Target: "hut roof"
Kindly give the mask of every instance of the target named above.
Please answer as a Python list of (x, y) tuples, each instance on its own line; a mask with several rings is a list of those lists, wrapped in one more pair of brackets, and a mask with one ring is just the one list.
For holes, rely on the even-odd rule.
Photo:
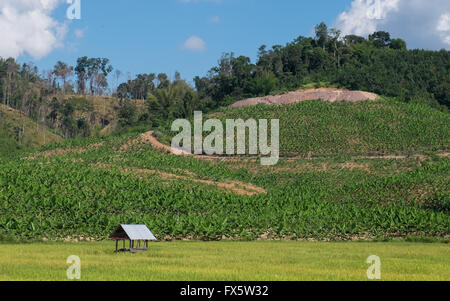
[(146, 225), (128, 225), (122, 224), (118, 226), (118, 227), (111, 236), (112, 240), (116, 239), (143, 240), (156, 240), (155, 236), (152, 233), (147, 227)]

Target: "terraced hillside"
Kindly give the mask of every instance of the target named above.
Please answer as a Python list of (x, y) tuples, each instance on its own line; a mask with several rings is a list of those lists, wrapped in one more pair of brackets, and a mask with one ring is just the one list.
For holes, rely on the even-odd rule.
[[(23, 238), (68, 239), (106, 239), (118, 223), (146, 223), (160, 239), (271, 239), (348, 240), (416, 236), (449, 238), (450, 232), (450, 169), (448, 153), (448, 116), (438, 111), (411, 104), (382, 101), (332, 104), (312, 101), (285, 107), (257, 107), (224, 110), (213, 115), (221, 117), (239, 116), (244, 119), (277, 116), (281, 119), (281, 138), (283, 151), (297, 156), (281, 159), (277, 165), (269, 167), (261, 166), (256, 158), (178, 156), (170, 154), (146, 135), (129, 135), (96, 139), (69, 140), (43, 149), (21, 159), (0, 161), (0, 235)], [(290, 140), (283, 135), (289, 135), (298, 143), (284, 144)]]

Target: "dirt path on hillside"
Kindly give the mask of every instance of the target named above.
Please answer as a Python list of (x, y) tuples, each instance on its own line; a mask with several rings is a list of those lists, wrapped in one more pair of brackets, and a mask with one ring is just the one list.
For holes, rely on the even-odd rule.
[[(217, 187), (221, 190), (227, 193), (231, 193), (241, 195), (252, 196), (258, 194), (265, 194), (268, 192), (266, 190), (260, 187), (251, 184), (245, 183), (238, 181), (230, 181), (220, 182), (211, 180), (201, 179), (197, 177), (197, 175), (187, 170), (177, 170), (182, 174), (176, 174), (165, 172), (158, 170), (149, 169), (133, 168), (122, 168), (121, 170), (126, 173), (130, 174), (139, 175), (144, 175), (149, 174), (156, 175), (160, 176), (162, 180), (185, 180), (183, 181), (198, 183)], [(96, 164), (92, 166), (99, 167), (105, 169), (112, 170), (114, 166), (106, 164)]]
[(305, 89), (274, 96), (269, 96), (245, 99), (235, 103), (230, 107), (242, 107), (251, 106), (259, 104), (274, 105), (282, 105), (300, 102), (310, 100), (315, 100), (319, 99), (330, 102), (336, 102), (341, 101), (354, 102), (368, 100), (376, 100), (380, 97), (373, 93), (361, 91), (352, 91), (340, 89), (328, 88), (320, 88), (316, 89)]
[(87, 151), (99, 148), (105, 144), (101, 141), (100, 143), (92, 144), (84, 148), (74, 148), (58, 149), (41, 152), (31, 156), (27, 157), (25, 158), (33, 160), (37, 158), (47, 158), (58, 155), (64, 155), (70, 153), (83, 153)]
[[(189, 156), (204, 160), (211, 161), (225, 161), (229, 162), (232, 161), (238, 162), (239, 161), (244, 161), (257, 160), (257, 157), (242, 157), (238, 156), (232, 157), (217, 156), (199, 155), (190, 154), (183, 152), (182, 156)], [(157, 140), (157, 138), (153, 136), (153, 131), (149, 131), (141, 135), (138, 139), (142, 142), (151, 145), (157, 149), (160, 149), (172, 154), (178, 154), (169, 146), (164, 144)], [(423, 154), (405, 155), (388, 155), (369, 156), (359, 155), (350, 157), (358, 159), (398, 159), (417, 158), (424, 161), (428, 156)], [(317, 158), (322, 158), (320, 157), (313, 157), (309, 155), (302, 156), (282, 157), (279, 159), (288, 160), (308, 159)], [(442, 157), (450, 157), (450, 152), (442, 152), (435, 155)], [(128, 144), (127, 144), (123, 146), (121, 148), (126, 148)]]
[(153, 131), (149, 131), (140, 135), (139, 137), (133, 140), (131, 140), (126, 143), (119, 148), (119, 152), (123, 152), (127, 151), (128, 148), (132, 147), (132, 146), (140, 143), (149, 144), (156, 148), (172, 154), (175, 154), (171, 147), (160, 142), (153, 136), (154, 132)]
[(122, 152), (126, 151), (130, 147), (138, 143), (150, 144), (155, 148), (171, 154), (182, 156), (190, 157), (194, 157), (199, 159), (211, 161), (224, 160), (230, 161), (233, 160), (237, 161), (241, 159), (234, 157), (211, 156), (205, 155), (197, 155), (189, 153), (179, 149), (172, 149), (172, 147), (164, 144), (160, 142), (157, 138), (153, 136), (154, 132), (152, 130), (141, 135), (136, 139), (130, 141), (119, 148), (119, 151)]

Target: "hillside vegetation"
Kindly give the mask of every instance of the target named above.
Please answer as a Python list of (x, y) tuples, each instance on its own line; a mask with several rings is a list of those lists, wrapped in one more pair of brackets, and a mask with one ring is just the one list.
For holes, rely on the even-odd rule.
[[(226, 119), (280, 119), (280, 155), (285, 156), (296, 156), (359, 155), (369, 156), (378, 155), (412, 154), (430, 151), (448, 151), (450, 147), (450, 115), (422, 104), (408, 104), (388, 99), (376, 100), (378, 101), (342, 102), (331, 103), (319, 100), (285, 105), (261, 105), (239, 108), (226, 108), (203, 118), (219, 118), (225, 124)], [(176, 134), (168, 129), (164, 129), (165, 135), (161, 138), (165, 143), (170, 145), (170, 137)]]
[(190, 118), (195, 110), (210, 112), (232, 104), (239, 100), (297, 90), (301, 88), (330, 86), (375, 93), (406, 103), (419, 103), (448, 112), (450, 93), (450, 52), (446, 50), (432, 51), (408, 49), (405, 41), (392, 37), (388, 32), (376, 31), (367, 38), (353, 35), (343, 36), (339, 30), (328, 28), (324, 22), (315, 27), (315, 37), (300, 36), (284, 45), (275, 45), (270, 48), (264, 45), (258, 48), (258, 56), (255, 63), (248, 57), (227, 53), (220, 58), (218, 64), (210, 69), (205, 76), (194, 77), (192, 85), (177, 72), (172, 76), (152, 70), (121, 82), (124, 73), (113, 68), (108, 58), (80, 57), (72, 64), (58, 61), (51, 70), (43, 74), (31, 63), (19, 65), (13, 58), (0, 58), (0, 100), (3, 104), (21, 111), (31, 119), (40, 121), (66, 138), (95, 137), (144, 124), (150, 127), (157, 127), (178, 118)]
[(5, 156), (20, 150), (24, 151), (39, 147), (44, 145), (62, 141), (63, 139), (44, 126), (40, 125), (24, 115), (24, 114), (16, 110), (10, 108), (0, 103), (0, 156)]
[[(323, 23), (316, 27), (316, 37), (299, 37), (284, 46), (260, 47), (255, 64), (247, 57), (226, 53), (205, 77), (194, 77), (194, 88), (177, 72), (172, 81), (166, 73), (140, 74), (120, 84), (121, 71), (114, 71), (107, 58), (78, 57), (75, 67), (60, 61), (45, 76), (31, 64), (18, 65), (14, 59), (0, 59), (0, 100), (11, 109), (0, 110), (0, 154), (10, 154), (15, 148), (26, 149), (54, 142), (30, 153), (8, 159), (0, 158), (0, 238), (12, 236), (21, 239), (106, 239), (118, 223), (145, 224), (161, 239), (264, 239), (349, 240), (420, 236), (448, 239), (450, 234), (449, 124), (450, 66), (449, 51), (407, 50), (404, 40), (391, 38), (388, 32), (376, 32), (367, 38), (355, 36), (342, 37)], [(174, 133), (169, 130), (172, 121), (179, 118), (192, 118), (194, 111), (203, 111), (206, 118), (233, 119), (280, 119), (281, 159), (276, 166), (263, 167), (255, 157), (216, 157), (176, 156), (154, 146), (150, 130), (163, 143), (169, 144)], [(240, 99), (278, 94), (299, 89), (327, 86), (377, 93), (382, 99), (352, 103), (312, 100), (284, 106), (227, 107)], [(116, 86), (110, 86), (107, 79), (115, 76)], [(67, 140), (50, 133), (44, 127), (49, 127)]]
[[(348, 240), (415, 236), (448, 237), (450, 228), (449, 159), (447, 155), (427, 155), (393, 158), (359, 158), (332, 156), (326, 158), (282, 159), (276, 166), (262, 167), (256, 159), (231, 159), (203, 160), (193, 157), (180, 157), (155, 149), (139, 136), (123, 136), (97, 139), (69, 140), (22, 159), (0, 161), (0, 234), (26, 239), (33, 238), (63, 239), (84, 238), (105, 239), (119, 223), (145, 223), (161, 239), (281, 239)], [(318, 149), (328, 149), (326, 144)]]

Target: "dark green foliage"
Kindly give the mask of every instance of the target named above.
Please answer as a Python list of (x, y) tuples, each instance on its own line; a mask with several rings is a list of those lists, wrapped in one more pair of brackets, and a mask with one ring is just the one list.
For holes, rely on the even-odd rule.
[(120, 122), (122, 126), (134, 124), (137, 120), (137, 109), (135, 105), (129, 100), (127, 99), (123, 101), (122, 100), (118, 115), (119, 119), (119, 123)]
[[(270, 94), (274, 91), (293, 90), (310, 83), (323, 81), (347, 89), (368, 91), (391, 97), (395, 97), (399, 100), (421, 102), (432, 106), (445, 108), (449, 106), (450, 92), (450, 56), (449, 51), (406, 50), (406, 42), (400, 39), (391, 39), (390, 33), (381, 31), (370, 35), (368, 41), (363, 37), (352, 35), (341, 38), (338, 30), (328, 28), (326, 24), (322, 23), (316, 27), (316, 39), (301, 36), (284, 46), (276, 45), (270, 50), (264, 45), (259, 48), (258, 61), (253, 65), (248, 58), (242, 57), (235, 58), (233, 53), (224, 55), (221, 59), (218, 66), (211, 69), (207, 77), (194, 79), (200, 97), (209, 97), (215, 101), (215, 106), (222, 106), (243, 98)], [(270, 81), (262, 82), (261, 78), (270, 78)]]
[[(92, 95), (102, 95), (108, 84), (106, 79), (108, 75), (112, 72), (113, 68), (109, 63), (109, 59), (105, 58), (89, 58), (85, 56), (78, 58), (76, 67), (74, 69), (77, 76), (77, 89), (79, 94), (84, 94), (87, 92)], [(87, 81), (89, 84), (89, 91), (87, 91)]]
[(140, 99), (147, 99), (150, 93), (154, 92), (156, 87), (154, 81), (156, 77), (154, 73), (150, 74), (138, 74), (134, 80), (130, 80), (126, 83), (120, 84), (117, 90), (117, 96), (121, 99), (125, 98)]
[(77, 120), (78, 135), (82, 136), (83, 137), (89, 137), (90, 135), (90, 129), (88, 123), (85, 119), (86, 118), (81, 118)]
[(57, 124), (63, 133), (65, 138), (74, 138), (78, 136), (84, 137), (88, 137), (90, 134), (90, 128), (87, 119), (83, 118), (75, 119), (75, 111), (77, 110), (82, 112), (86, 112), (92, 109), (92, 104), (87, 102), (85, 98), (70, 98), (61, 104), (55, 97), (50, 104), (50, 108), (51, 110), (47, 117), (53, 124)]
[(369, 35), (368, 40), (377, 48), (386, 48), (390, 47), (391, 41), (390, 33), (382, 31), (379, 31)]
[(390, 45), (391, 48), (397, 50), (407, 50), (407, 46), (405, 41), (401, 39), (392, 39)]

